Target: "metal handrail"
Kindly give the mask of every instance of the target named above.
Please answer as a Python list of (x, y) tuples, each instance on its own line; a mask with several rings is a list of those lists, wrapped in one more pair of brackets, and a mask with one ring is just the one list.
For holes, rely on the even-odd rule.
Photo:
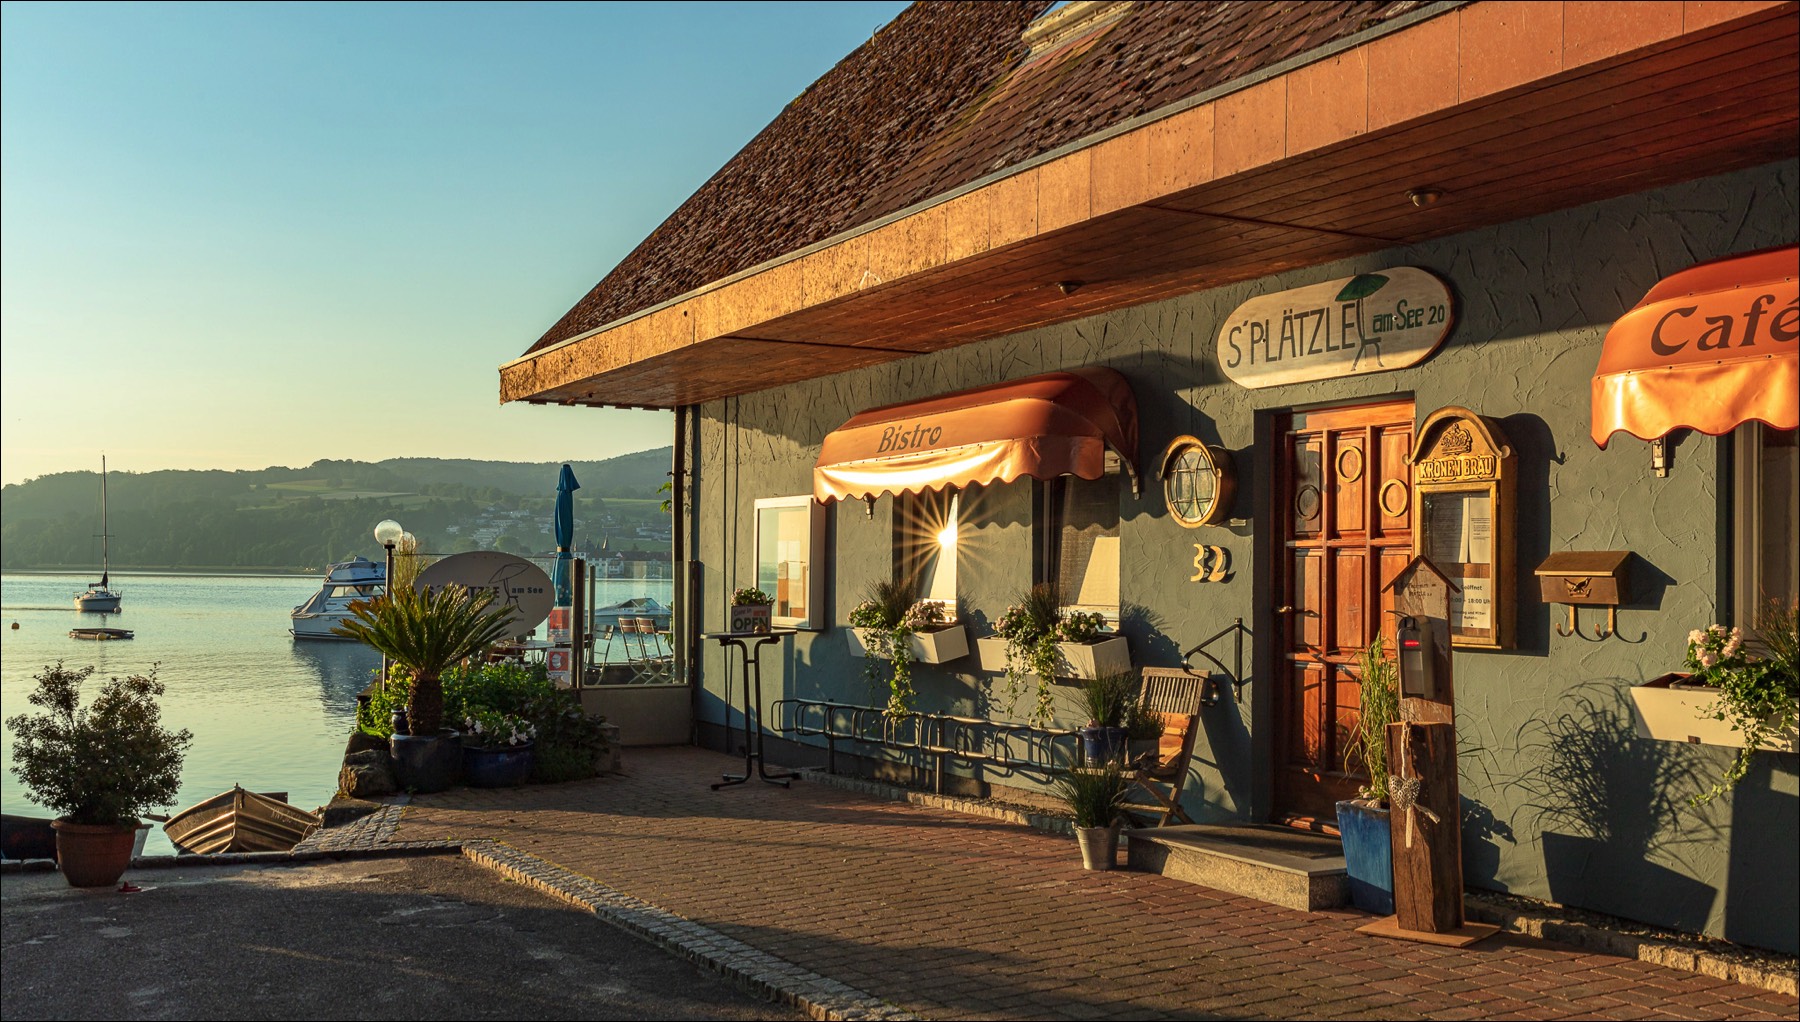
[(770, 730), (782, 736), (820, 736), (826, 739), (828, 773), (836, 774), (837, 743), (850, 742), (933, 759), (934, 791), (942, 795), (946, 761), (984, 764), (1047, 777), (1059, 771), (1058, 743), (1068, 743), (1068, 753), (1059, 760), (1065, 766), (1080, 762), (1080, 731), (1035, 726), (953, 714), (910, 711), (895, 716), (883, 708), (813, 699), (785, 698), (770, 703)]

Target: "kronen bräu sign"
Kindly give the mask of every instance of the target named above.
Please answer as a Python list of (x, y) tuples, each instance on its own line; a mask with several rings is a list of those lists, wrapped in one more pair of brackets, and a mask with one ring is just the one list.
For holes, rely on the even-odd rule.
[(1218, 359), (1226, 377), (1245, 387), (1258, 388), (1394, 370), (1414, 366), (1433, 354), (1453, 325), (1450, 289), (1431, 273), (1412, 267), (1395, 267), (1257, 297), (1238, 307), (1221, 327), (1217, 342)]

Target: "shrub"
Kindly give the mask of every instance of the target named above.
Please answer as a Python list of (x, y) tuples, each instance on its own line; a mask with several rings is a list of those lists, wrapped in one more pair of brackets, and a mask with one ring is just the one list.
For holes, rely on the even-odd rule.
[(95, 668), (67, 669), (60, 660), (35, 676), (39, 686), (27, 699), (46, 712), (21, 714), (5, 721), (15, 735), (13, 770), (34, 801), (76, 823), (98, 825), (133, 823), (144, 812), (174, 802), (184, 753), (193, 736), (188, 730), (172, 731), (162, 728), (157, 700), (166, 690), (153, 669), (147, 674), (107, 680), (90, 706), (80, 706), (80, 688)]

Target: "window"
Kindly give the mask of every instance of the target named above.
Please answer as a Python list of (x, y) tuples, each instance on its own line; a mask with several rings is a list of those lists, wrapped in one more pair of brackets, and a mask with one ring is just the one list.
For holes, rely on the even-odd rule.
[(1062, 607), (1101, 613), (1116, 625), (1120, 607), (1119, 584), (1119, 518), (1118, 475), (1109, 474), (1096, 481), (1066, 476), (1042, 485), (1039, 543), (1039, 578), (1052, 583)]
[(815, 559), (824, 551), (823, 535), (825, 518), (823, 507), (808, 496), (758, 499), (754, 504), (755, 517), (756, 587), (773, 596), (772, 623), (777, 626), (812, 629), (825, 627), (820, 615), (822, 572)]
[(1753, 422), (1736, 429), (1733, 439), (1734, 481), (1734, 569), (1733, 620), (1743, 627), (1755, 626), (1761, 609), (1771, 600), (1792, 601), (1800, 591), (1800, 492), (1800, 451), (1794, 430), (1778, 430)]
[(896, 578), (915, 580), (918, 599), (943, 602), (947, 618), (954, 619), (956, 614), (959, 525), (961, 498), (957, 491), (948, 488), (938, 493), (911, 493), (902, 495), (896, 506)]

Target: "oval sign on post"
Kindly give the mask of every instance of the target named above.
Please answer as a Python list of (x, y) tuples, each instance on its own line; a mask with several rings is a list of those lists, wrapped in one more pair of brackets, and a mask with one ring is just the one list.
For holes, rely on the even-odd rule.
[(1452, 298), (1446, 284), (1428, 272), (1414, 267), (1395, 267), (1257, 297), (1238, 307), (1220, 328), (1216, 353), (1225, 376), (1247, 388), (1258, 388), (1381, 372), (1414, 366), (1429, 357), (1445, 339), (1453, 323)]
[(423, 589), (457, 583), (471, 590), (487, 590), (495, 593), (495, 605), (509, 605), (514, 608), (513, 635), (522, 636), (532, 631), (548, 617), (554, 601), (554, 589), (548, 574), (536, 564), (517, 556), (495, 551), (469, 551), (448, 556), (428, 566), (418, 577), (416, 586)]

